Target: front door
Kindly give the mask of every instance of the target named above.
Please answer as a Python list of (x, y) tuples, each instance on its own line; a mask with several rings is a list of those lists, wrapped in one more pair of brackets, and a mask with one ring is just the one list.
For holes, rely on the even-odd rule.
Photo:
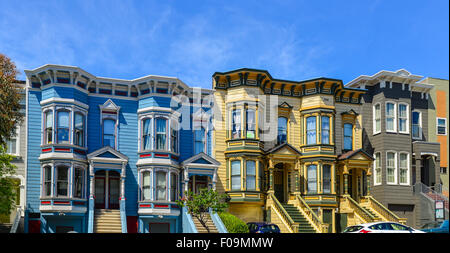
[(105, 189), (106, 183), (105, 176), (103, 175), (97, 175), (96, 173), (95, 178), (95, 208), (101, 209), (105, 209), (105, 202), (106, 204), (105, 197)]
[(275, 196), (281, 204), (285, 202), (284, 194), (285, 196), (284, 189), (284, 185), (283, 183), (284, 179), (284, 175), (283, 171), (279, 170), (281, 171), (274, 171), (274, 192)]
[(95, 208), (100, 209), (119, 209), (120, 185), (120, 173), (113, 171), (106, 171), (102, 170), (95, 173)]

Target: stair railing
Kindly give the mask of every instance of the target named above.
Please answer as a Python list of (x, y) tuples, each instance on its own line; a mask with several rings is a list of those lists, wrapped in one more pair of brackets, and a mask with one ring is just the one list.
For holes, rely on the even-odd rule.
[(437, 191), (433, 190), (433, 188), (429, 187), (422, 183), (416, 183), (414, 186), (414, 192), (422, 194), (429, 198), (430, 198), (434, 201), (439, 200), (444, 201), (444, 206), (447, 211), (449, 208), (449, 201), (448, 197), (443, 194), (442, 195), (443, 191), (447, 190), (448, 193), (448, 189), (444, 188), (443, 186), (439, 184), (434, 187)]
[(366, 223), (378, 221), (379, 219), (375, 217), (363, 208), (353, 199), (349, 196), (348, 195), (344, 195), (343, 198), (346, 199), (353, 211), (359, 216), (363, 219), (364, 219)]
[(17, 210), (13, 224), (10, 230), (10, 233), (16, 233), (17, 231), (18, 226), (20, 222), (20, 220), (22, 213), (22, 209), (19, 205), (17, 208)]
[(269, 197), (271, 198), (273, 202), (272, 207), (274, 207), (276, 211), (280, 214), (282, 219), (286, 222), (288, 226), (293, 233), (298, 233), (299, 231), (299, 224), (293, 221), (289, 214), (287, 212), (283, 207), (281, 204), (274, 195), (273, 193), (269, 193)]
[(183, 233), (198, 233), (197, 229), (193, 221), (192, 217), (189, 213), (187, 208), (186, 207), (182, 207), (182, 227)]
[(406, 224), (407, 219), (405, 218), (401, 218), (396, 215), (391, 211), (371, 196), (363, 196), (368, 202), (370, 207), (373, 209), (383, 217), (389, 221), (393, 221), (398, 222), (402, 224)]
[(212, 209), (209, 210), (210, 216), (219, 233), (228, 233), (228, 232), (220, 217), (217, 212), (213, 212)]
[(323, 223), (322, 221), (316, 214), (309, 206), (303, 198), (298, 194), (296, 194), (297, 203), (298, 207), (303, 214), (309, 221), (313, 226), (315, 230), (319, 233), (327, 233), (328, 231), (329, 224)]

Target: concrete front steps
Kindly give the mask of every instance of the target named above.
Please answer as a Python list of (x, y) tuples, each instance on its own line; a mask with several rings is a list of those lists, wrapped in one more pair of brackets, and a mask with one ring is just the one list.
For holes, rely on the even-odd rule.
[(299, 224), (299, 233), (316, 233), (316, 231), (309, 222), (299, 210), (294, 205), (288, 204), (282, 204), (283, 207), (289, 215), (294, 222)]
[(193, 217), (192, 219), (197, 229), (198, 233), (215, 233), (219, 233), (211, 218), (209, 213), (208, 212), (206, 220), (207, 219), (206, 225), (208, 226), (208, 227), (210, 231), (208, 232), (208, 231), (201, 223), (197, 218)]
[(94, 218), (94, 233), (122, 233), (122, 226), (121, 222), (120, 211), (119, 210), (101, 209), (95, 209)]

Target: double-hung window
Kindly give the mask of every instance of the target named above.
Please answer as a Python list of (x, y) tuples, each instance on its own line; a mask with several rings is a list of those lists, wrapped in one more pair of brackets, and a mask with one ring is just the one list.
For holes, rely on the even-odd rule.
[(390, 184), (396, 184), (396, 153), (394, 152), (387, 152), (386, 163), (386, 168), (387, 172), (386, 173), (387, 179), (387, 183)]
[(315, 116), (311, 116), (306, 118), (306, 124), (307, 144), (316, 144), (316, 118)]
[(157, 118), (156, 121), (156, 149), (159, 150), (165, 150), (166, 148), (166, 128), (167, 120), (163, 118)]
[(68, 178), (69, 180), (68, 173), (69, 169), (67, 166), (61, 165), (57, 167), (57, 183), (56, 187), (57, 197), (68, 197)]
[(408, 157), (409, 157), (408, 153), (400, 153), (399, 156), (399, 183), (403, 185), (408, 185), (409, 183), (409, 164)]
[(74, 192), (73, 194), (75, 198), (83, 198), (84, 180), (84, 170), (83, 168), (75, 167), (74, 172)]
[(247, 162), (246, 160), (246, 186), (247, 190), (256, 190), (256, 162), (252, 160), (248, 160)]
[(385, 113), (386, 121), (386, 131), (389, 132), (396, 132), (396, 126), (395, 122), (396, 117), (395, 110), (395, 103), (389, 102), (387, 102), (386, 105), (386, 115)]
[(170, 197), (171, 197), (170, 201), (176, 201), (177, 199), (178, 194), (177, 189), (178, 191), (177, 186), (178, 182), (177, 181), (177, 175), (174, 173), (170, 173)]
[(256, 138), (256, 111), (253, 109), (247, 109), (246, 112), (246, 138)]
[(398, 106), (398, 124), (399, 132), (402, 133), (408, 133), (409, 131), (408, 126), (409, 128), (409, 121), (408, 123), (409, 114), (408, 105), (406, 104), (399, 103)]
[(109, 119), (105, 119), (103, 122), (103, 146), (109, 146), (113, 148), (115, 148), (115, 120)]
[(240, 190), (241, 188), (241, 164), (240, 160), (235, 160), (231, 162), (231, 190)]
[(52, 167), (48, 166), (45, 166), (44, 168), (43, 175), (44, 173), (43, 182), (44, 186), (43, 191), (43, 197), (49, 197), (51, 196), (52, 180)]
[(315, 165), (309, 165), (307, 168), (307, 189), (308, 193), (316, 193), (317, 191), (317, 166)]
[(445, 118), (437, 118), (437, 119), (436, 123), (437, 127), (436, 131), (438, 135), (447, 135), (447, 119)]
[(232, 139), (237, 139), (241, 138), (241, 110), (239, 109), (234, 109), (232, 112), (232, 131), (231, 135)]
[(352, 150), (353, 146), (353, 125), (349, 123), (345, 123), (344, 126), (344, 150)]
[(418, 111), (413, 111), (412, 114), (412, 138), (417, 139), (421, 139), (422, 134), (421, 131), (421, 113)]
[(70, 116), (69, 111), (61, 110), (57, 112), (57, 143), (61, 143), (68, 144), (69, 142), (69, 118)]
[(156, 171), (155, 176), (156, 174), (156, 196), (155, 200), (167, 200), (167, 196), (166, 194), (167, 190), (166, 175), (167, 173), (164, 171)]
[(171, 129), (171, 151), (177, 153), (178, 153), (178, 125), (173, 121), (172, 120)]
[(324, 165), (323, 166), (323, 193), (331, 193), (331, 165), (326, 164)]
[(373, 110), (373, 133), (375, 134), (381, 132), (381, 106), (378, 102), (378, 104), (374, 105)]
[(205, 152), (205, 141), (206, 137), (205, 132), (206, 134), (205, 128), (201, 127), (201, 129), (197, 130), (194, 131), (195, 153), (196, 154), (200, 153), (201, 152)]
[(277, 143), (280, 144), (287, 142), (287, 118), (283, 117), (279, 117), (278, 120), (278, 130)]
[(17, 128), (16, 131), (15, 135), (10, 137), (10, 138), (6, 140), (6, 153), (14, 155), (18, 155), (19, 153), (18, 146), (20, 140), (19, 139), (19, 128)]
[(75, 113), (74, 120), (74, 144), (79, 146), (84, 147), (84, 128), (85, 122), (84, 115), (80, 113)]
[(147, 118), (143, 120), (142, 139), (142, 150), (150, 150), (151, 148), (152, 139), (151, 132), (151, 118)]
[(150, 182), (150, 171), (144, 171), (142, 174), (142, 200), (150, 200), (151, 185)]
[(49, 110), (45, 112), (45, 116), (44, 137), (44, 144), (52, 144), (53, 142), (53, 111)]
[(330, 117), (326, 116), (322, 116), (321, 119), (322, 130), (321, 139), (321, 143), (324, 144), (330, 144)]
[(381, 160), (381, 153), (378, 152), (376, 153), (375, 154), (374, 168), (375, 174), (374, 172), (375, 176), (374, 178), (375, 180), (374, 185), (378, 185), (381, 184), (382, 177)]

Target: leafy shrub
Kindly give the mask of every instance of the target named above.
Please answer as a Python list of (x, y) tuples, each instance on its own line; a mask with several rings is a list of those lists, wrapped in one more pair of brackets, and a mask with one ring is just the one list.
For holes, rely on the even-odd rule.
[(231, 233), (249, 233), (249, 230), (245, 222), (244, 222), (237, 217), (229, 213), (223, 212), (219, 214), (219, 218), (220, 217), (224, 225), (230, 234)]

